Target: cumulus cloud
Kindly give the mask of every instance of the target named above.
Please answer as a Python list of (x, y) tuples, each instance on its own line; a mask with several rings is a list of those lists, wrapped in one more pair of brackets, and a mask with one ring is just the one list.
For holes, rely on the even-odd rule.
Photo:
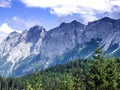
[(5, 7), (3, 8), (7, 7), (10, 8), (11, 2), (11, 0), (0, 0), (0, 7)]
[(8, 35), (8, 34), (14, 31), (18, 31), (19, 30), (15, 30), (10, 27), (7, 23), (3, 23), (0, 27), (0, 44)]
[(120, 6), (120, 0), (110, 0), (111, 4)]
[(9, 33), (15, 31), (13, 29), (9, 27), (7, 23), (3, 23), (0, 27), (0, 43), (7, 37)]
[[(73, 0), (68, 0), (70, 1), (66, 0), (62, 1), (64, 0), (56, 0), (58, 1), (54, 0), (21, 0), (26, 6), (31, 7), (35, 7), (46, 8), (50, 8), (50, 12), (58, 15), (70, 14), (77, 13), (81, 13), (79, 14), (84, 13), (89, 13), (92, 8), (92, 10), (105, 11), (110, 12), (112, 9), (114, 4), (115, 5), (120, 5), (120, 0), (75, 0), (77, 1)], [(88, 9), (89, 7), (89, 11)]]
[[(28, 7), (44, 8), (49, 8), (51, 14), (55, 14), (60, 17), (71, 15), (72, 16), (74, 14), (79, 14), (83, 20), (84, 19), (89, 19), (86, 21), (84, 20), (83, 23), (85, 23), (89, 20), (92, 21), (96, 19), (98, 19), (105, 16), (108, 16), (112, 18), (120, 18), (119, 14), (120, 10), (120, 0), (63, 0), (65, 1), (61, 0), (19, 0), (23, 3)], [(114, 15), (115, 14), (117, 15)]]
[(15, 30), (10, 27), (9, 27), (7, 23), (3, 23), (0, 27), (0, 31), (2, 32), (9, 33), (15, 31)]

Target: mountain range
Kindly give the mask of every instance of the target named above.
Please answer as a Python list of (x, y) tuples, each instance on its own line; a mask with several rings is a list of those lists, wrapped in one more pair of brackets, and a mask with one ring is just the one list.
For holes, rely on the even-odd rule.
[(32, 73), (35, 69), (37, 65), (39, 70), (45, 69), (49, 67), (68, 62), (76, 59), (83, 58), (91, 58), (92, 54), (93, 54), (96, 47), (100, 46), (104, 52), (105, 57), (114, 56), (119, 57), (120, 55), (120, 19), (117, 20), (106, 17), (103, 18), (92, 22), (87, 23), (89, 24), (87, 25), (82, 24), (79, 22), (75, 21), (75, 20), (69, 23), (61, 23), (60, 26), (59, 26), (48, 31), (43, 27), (37, 25), (33, 27), (28, 30), (21, 32), (23, 33), (14, 32), (10, 33), (6, 39), (0, 44), (0, 74), (4, 76), (11, 76), (16, 77)]

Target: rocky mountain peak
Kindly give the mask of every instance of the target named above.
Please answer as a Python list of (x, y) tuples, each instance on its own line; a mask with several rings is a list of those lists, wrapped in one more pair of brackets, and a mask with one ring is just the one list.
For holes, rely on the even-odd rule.
[(82, 27), (86, 25), (82, 24), (76, 20), (71, 21), (73, 22), (67, 23), (64, 22), (60, 24), (60, 27), (64, 27), (65, 26), (69, 27), (78, 26), (82, 26)]
[(29, 29), (29, 31), (27, 33), (26, 38), (26, 42), (35, 42), (33, 43), (37, 42), (37, 40), (41, 37), (41, 33), (45, 33), (46, 32), (45, 28), (44, 28), (41, 26), (36, 25), (36, 26), (33, 27)]
[(117, 20), (107, 17), (105, 17), (99, 20), (100, 21), (109, 22), (113, 22)]
[(83, 24), (77, 21), (78, 20), (74, 20), (69, 24), (79, 25), (83, 25)]
[(21, 34), (15, 31), (13, 32), (11, 32), (5, 40), (7, 41), (13, 38), (18, 37), (21, 35)]
[(109, 35), (115, 31), (116, 31), (117, 23), (117, 21), (113, 19), (111, 19), (107, 17), (103, 18), (99, 20), (95, 21), (89, 23), (86, 28), (85, 35), (84, 37), (86, 37), (86, 40), (91, 40), (91, 38), (100, 38), (104, 39), (107, 35)]
[(98, 20), (91, 22), (88, 23), (88, 25), (93, 24), (99, 24), (97, 25), (102, 24), (109, 24), (107, 23), (111, 24), (109, 23), (114, 24), (116, 24), (116, 22), (120, 21), (118, 20), (107, 17), (103, 17), (105, 18), (102, 18)]
[(32, 27), (31, 27), (29, 31), (35, 30), (33, 31), (38, 30), (44, 30), (45, 32), (45, 28), (41, 26), (37, 25), (36, 25)]
[(68, 23), (62, 22), (60, 25), (61, 27), (67, 24)]

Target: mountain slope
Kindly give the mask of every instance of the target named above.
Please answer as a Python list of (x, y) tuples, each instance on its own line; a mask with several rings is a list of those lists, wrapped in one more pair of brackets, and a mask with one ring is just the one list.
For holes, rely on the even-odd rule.
[(31, 28), (27, 31), (23, 31), (22, 34), (15, 32), (13, 32), (1, 43), (0, 48), (0, 73), (5, 76), (19, 76), (33, 72), (36, 65), (38, 66), (39, 70), (47, 68), (54, 65), (63, 63), (80, 58), (88, 58), (92, 55), (95, 48), (99, 45), (101, 46), (104, 51), (104, 54), (107, 56), (113, 55), (116, 56), (120, 56), (119, 51), (120, 53), (120, 20), (116, 20), (106, 17), (99, 20), (91, 22), (88, 25), (84, 25), (79, 22), (75, 21), (74, 21), (70, 23), (63, 23), (58, 27), (55, 28), (48, 31), (46, 31), (43, 27), (37, 26), (35, 26)]
[[(9, 75), (14, 72), (12, 71), (17, 67), (19, 66), (19, 62), (21, 62), (29, 56), (31, 56), (31, 54), (35, 54), (38, 53), (36, 49), (34, 49), (38, 47), (39, 44), (39, 49), (41, 44), (42, 44), (42, 39), (44, 36), (45, 32), (46, 32), (44, 28), (38, 26), (34, 26), (32, 29), (31, 27), (29, 31), (25, 31), (21, 34), (20, 34), (16, 32), (14, 32), (10, 33), (10, 34), (2, 43), (0, 47), (0, 56), (1, 58), (8, 57), (6, 58), (6, 62), (4, 62), (2, 66), (0, 66), (1, 69), (4, 69), (2, 68), (7, 67), (6, 71), (5, 69), (6, 72), (3, 72), (2, 75)], [(10, 63), (9, 65), (7, 64)], [(2, 71), (4, 70), (0, 70)]]

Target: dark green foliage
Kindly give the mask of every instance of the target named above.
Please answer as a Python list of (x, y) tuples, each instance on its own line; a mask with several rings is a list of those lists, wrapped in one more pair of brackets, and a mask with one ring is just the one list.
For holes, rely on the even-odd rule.
[(95, 51), (94, 56), (93, 54), (94, 61), (92, 62), (91, 63), (89, 74), (89, 84), (91, 88), (95, 88), (95, 90), (99, 90), (103, 88), (105, 84), (106, 73), (105, 70), (106, 70), (105, 67), (106, 63), (105, 65), (106, 61), (105, 63), (104, 58), (102, 55), (102, 50), (98, 47)]
[(106, 66), (106, 79), (108, 90), (117, 90), (118, 81), (117, 83), (117, 81), (119, 76), (119, 72), (116, 70), (118, 70), (117, 65), (115, 62), (114, 58), (110, 58), (109, 61)]
[(74, 90), (85, 90), (85, 78), (81, 70), (80, 69), (79, 67), (77, 70), (76, 68), (76, 72), (74, 74), (74, 81), (73, 79), (74, 83), (74, 87), (73, 85)]
[(98, 47), (95, 51), (94, 56), (93, 54), (93, 59), (89, 60), (85, 59), (75, 60), (75, 61), (64, 64), (58, 65), (54, 67), (49, 68), (45, 70), (38, 72), (37, 67), (35, 73), (21, 77), (17, 78), (13, 78), (7, 77), (9, 78), (0, 77), (0, 90), (120, 90), (120, 58), (104, 58), (102, 54), (102, 50)]

